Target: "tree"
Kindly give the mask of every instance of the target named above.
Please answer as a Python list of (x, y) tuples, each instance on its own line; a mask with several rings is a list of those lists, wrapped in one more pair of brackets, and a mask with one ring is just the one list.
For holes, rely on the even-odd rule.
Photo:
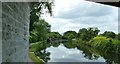
[(63, 34), (63, 38), (70, 39), (72, 39), (76, 37), (77, 33), (74, 31), (68, 31)]
[(86, 28), (83, 28), (79, 30), (77, 37), (81, 38), (83, 40), (87, 40), (88, 35), (87, 34), (88, 32)]
[[(34, 22), (33, 27), (34, 25), (34, 30), (30, 31), (30, 34), (31, 38), (30, 42), (34, 42), (37, 41), (35, 42), (43, 41), (47, 39), (47, 33), (51, 32), (50, 31), (50, 27), (52, 27), (43, 19), (39, 20), (38, 22)], [(35, 40), (34, 41), (34, 39), (35, 39)]]
[(116, 34), (114, 32), (110, 31), (105, 31), (102, 35), (108, 38), (115, 38)]
[(50, 32), (50, 36), (49, 34), (50, 37), (60, 39), (62, 37), (60, 33), (59, 35), (59, 32)]
[(32, 8), (32, 11), (30, 13), (30, 30), (29, 28), (30, 36), (30, 42), (33, 42), (31, 43), (36, 42), (43, 40), (44, 40), (48, 37), (46, 35), (49, 31), (50, 33), (50, 29), (51, 25), (48, 24), (44, 19), (40, 19), (41, 15), (43, 14), (43, 10), (46, 9), (47, 9), (48, 13), (50, 13), (51, 16), (52, 14), (52, 6), (53, 2), (50, 2), (46, 1), (48, 2), (43, 2), (35, 3)]
[(33, 43), (38, 41), (38, 36), (36, 31), (31, 31), (30, 34), (29, 39), (30, 43)]
[(80, 29), (77, 36), (78, 37), (85, 41), (88, 41), (93, 38), (97, 36), (100, 30), (98, 28), (94, 27), (91, 27), (87, 29), (85, 28)]
[(43, 2), (35, 3), (32, 8), (32, 11), (30, 13), (30, 30), (31, 32), (34, 28), (33, 24), (35, 23), (33, 22), (38, 22), (39, 20), (39, 18), (43, 13), (44, 15), (43, 10), (46, 9), (47, 9), (48, 13), (50, 13), (51, 16), (52, 14), (52, 10), (53, 2), (50, 2), (46, 1), (48, 2)]

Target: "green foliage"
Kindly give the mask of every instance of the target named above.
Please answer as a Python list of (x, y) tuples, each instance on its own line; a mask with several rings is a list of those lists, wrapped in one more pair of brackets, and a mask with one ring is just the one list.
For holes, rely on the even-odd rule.
[(58, 47), (60, 44), (60, 42), (56, 42), (58, 43), (54, 43), (52, 46), (54, 47)]
[(93, 27), (91, 27), (87, 29), (85, 28), (80, 29), (77, 36), (78, 37), (85, 41), (88, 41), (94, 37), (97, 36), (100, 30), (99, 29), (95, 27), (96, 28)]
[(42, 41), (47, 39), (47, 33), (51, 32), (50, 31), (50, 27), (52, 27), (44, 20), (42, 19), (37, 22), (34, 22), (33, 25), (34, 29), (31, 31), (30, 32), (30, 43), (32, 43)]
[(110, 38), (115, 38), (116, 34), (113, 32), (109, 31), (105, 31), (102, 35), (107, 37)]
[(36, 14), (37, 11), (37, 14), (41, 15), (42, 13), (43, 15), (43, 10), (46, 9), (47, 9), (48, 13), (50, 13), (52, 16), (52, 7), (54, 2), (50, 2), (46, 1), (47, 2), (39, 2), (35, 4), (34, 5), (32, 9), (33, 13), (32, 11), (31, 14)]
[(42, 41), (40, 42), (32, 43), (29, 48), (29, 51), (35, 53), (35, 55), (39, 57), (41, 59), (46, 62), (50, 59), (49, 57), (50, 53), (45, 51), (46, 48), (50, 46), (46, 43), (48, 42)]
[(118, 40), (120, 40), (120, 33), (118, 33)]
[(89, 44), (93, 47), (98, 49), (103, 50), (106, 52), (109, 52), (113, 50), (115, 51), (117, 47), (118, 44), (119, 46), (120, 42), (119, 44), (118, 40), (113, 39), (102, 36), (96, 36), (98, 37), (94, 37), (92, 40), (91, 39)]
[[(108, 60), (106, 62), (111, 64), (111, 61), (114, 61), (115, 63), (119, 63), (118, 59), (119, 61), (118, 55), (119, 57), (119, 52), (118, 54), (120, 47), (119, 49), (120, 45), (120, 42), (116, 39), (108, 38), (104, 36), (97, 36), (95, 37), (89, 41), (88, 45), (90, 45), (90, 48), (95, 48), (93, 49), (98, 50), (99, 55), (100, 55), (106, 59)], [(93, 50), (92, 53), (94, 52)], [(89, 50), (89, 49), (88, 48), (88, 50)], [(116, 59), (117, 59), (118, 60), (116, 60)], [(115, 60), (114, 60), (114, 59), (115, 59)]]
[(31, 44), (30, 43), (29, 51), (31, 52), (35, 52), (39, 46), (39, 44), (42, 44), (42, 42), (36, 42)]
[[(35, 29), (33, 30), (36, 30), (38, 34), (36, 34), (40, 37), (38, 38), (43, 38), (44, 41), (47, 37), (46, 33), (47, 34), (49, 31), (50, 33), (50, 28), (51, 26), (46, 22), (44, 21), (46, 20), (39, 20), (39, 22), (35, 22), (34, 25), (35, 25)], [(43, 39), (39, 39), (39, 41), (41, 40)]]
[(34, 64), (46, 64), (44, 62), (37, 57), (34, 53), (30, 52), (29, 51), (29, 56), (31, 60), (32, 60)]
[(76, 37), (77, 33), (74, 31), (68, 31), (63, 34), (63, 38), (68, 39), (72, 39)]
[(77, 39), (73, 41), (74, 43), (74, 45), (78, 46), (82, 46), (81, 45), (86, 43), (86, 41), (83, 41), (83, 40), (79, 38), (75, 38)]
[[(51, 16), (52, 14), (52, 10), (53, 2), (46, 1), (48, 2), (43, 2), (35, 3), (32, 8), (32, 12), (31, 10), (30, 15), (31, 13), (30, 18), (30, 43), (39, 42), (39, 41), (47, 39), (46, 33), (47, 34), (49, 31), (50, 33), (50, 27), (51, 27), (44, 19), (40, 19), (41, 15), (43, 14), (43, 10), (48, 11), (48, 14), (49, 12)], [(48, 10), (45, 10), (46, 9)]]
[(67, 41), (69, 42), (63, 43), (65, 47), (71, 49), (71, 48), (75, 48), (76, 47), (73, 43), (72, 41)]
[(37, 37), (38, 38), (37, 32), (35, 31), (31, 31), (30, 34), (29, 39), (30, 43), (33, 43), (38, 41)]
[(61, 39), (62, 35), (60, 34), (58, 33), (60, 32), (51, 32), (47, 34), (47, 36), (52, 38)]
[(33, 24), (35, 23), (33, 22), (38, 22), (39, 21), (39, 17), (43, 14), (43, 10), (46, 9), (47, 9), (48, 13), (50, 13), (51, 16), (52, 14), (52, 10), (53, 2), (40, 2), (35, 4), (34, 4), (32, 8), (32, 12), (31, 10), (30, 15), (31, 13), (30, 18), (30, 30), (31, 32), (34, 28)]
[(39, 45), (36, 46), (36, 49), (35, 54), (40, 57), (43, 61), (48, 62), (46, 61), (50, 60), (50, 56), (49, 58), (50, 54), (48, 51), (47, 53), (45, 49), (50, 46), (46, 44), (48, 43), (44, 42), (41, 42), (37, 44)]
[(48, 62), (49, 59), (50, 61), (50, 52), (46, 52), (45, 50), (37, 52), (36, 51), (36, 55), (40, 57), (43, 61)]

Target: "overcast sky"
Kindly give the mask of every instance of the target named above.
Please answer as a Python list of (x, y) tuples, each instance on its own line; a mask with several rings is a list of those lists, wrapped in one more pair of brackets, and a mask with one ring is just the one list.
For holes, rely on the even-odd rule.
[(112, 31), (116, 33), (118, 33), (118, 8), (116, 7), (111, 6), (107, 5), (100, 4), (92, 2), (80, 0), (55, 0), (55, 5), (53, 9), (53, 15), (52, 17), (46, 16), (45, 15), (45, 20), (50, 24), (51, 24), (52, 27), (51, 28), (52, 31), (56, 31), (62, 34), (64, 32), (69, 31), (67, 30), (72, 30), (78, 32), (79, 30), (79, 29), (83, 28), (94, 27), (98, 27), (100, 30), (102, 34), (105, 31)]

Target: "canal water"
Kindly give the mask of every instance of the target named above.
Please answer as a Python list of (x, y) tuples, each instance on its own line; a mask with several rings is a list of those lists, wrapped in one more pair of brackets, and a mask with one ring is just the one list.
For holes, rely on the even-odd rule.
[(83, 48), (78, 49), (77, 47), (75, 48), (67, 48), (62, 44), (61, 43), (58, 47), (54, 47), (52, 46), (46, 49), (47, 52), (50, 52), (50, 60), (47, 62), (105, 62), (105, 59), (99, 55), (98, 56), (96, 52), (96, 54), (92, 54), (87, 51), (90, 51), (85, 49), (83, 50), (79, 50)]

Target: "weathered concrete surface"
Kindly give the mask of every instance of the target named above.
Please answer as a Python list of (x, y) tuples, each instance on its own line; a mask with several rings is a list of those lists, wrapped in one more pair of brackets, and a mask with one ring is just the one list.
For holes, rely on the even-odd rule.
[(0, 64), (2, 61), (2, 2), (0, 2)]
[(120, 8), (118, 8), (118, 33), (120, 33)]
[(0, 41), (0, 45), (2, 44), (2, 62), (28, 62), (28, 55), (29, 39), (28, 40), (29, 32), (29, 20), (30, 22), (29, 18), (30, 14), (29, 13), (31, 9), (30, 10), (30, 6), (29, 3), (21, 2), (2, 2), (2, 23), (0, 20), (0, 24), (2, 24), (2, 26), (1, 25), (0, 27), (2, 27), (2, 30), (0, 28), (0, 36), (1, 34), (1, 30), (2, 32), (2, 43)]

